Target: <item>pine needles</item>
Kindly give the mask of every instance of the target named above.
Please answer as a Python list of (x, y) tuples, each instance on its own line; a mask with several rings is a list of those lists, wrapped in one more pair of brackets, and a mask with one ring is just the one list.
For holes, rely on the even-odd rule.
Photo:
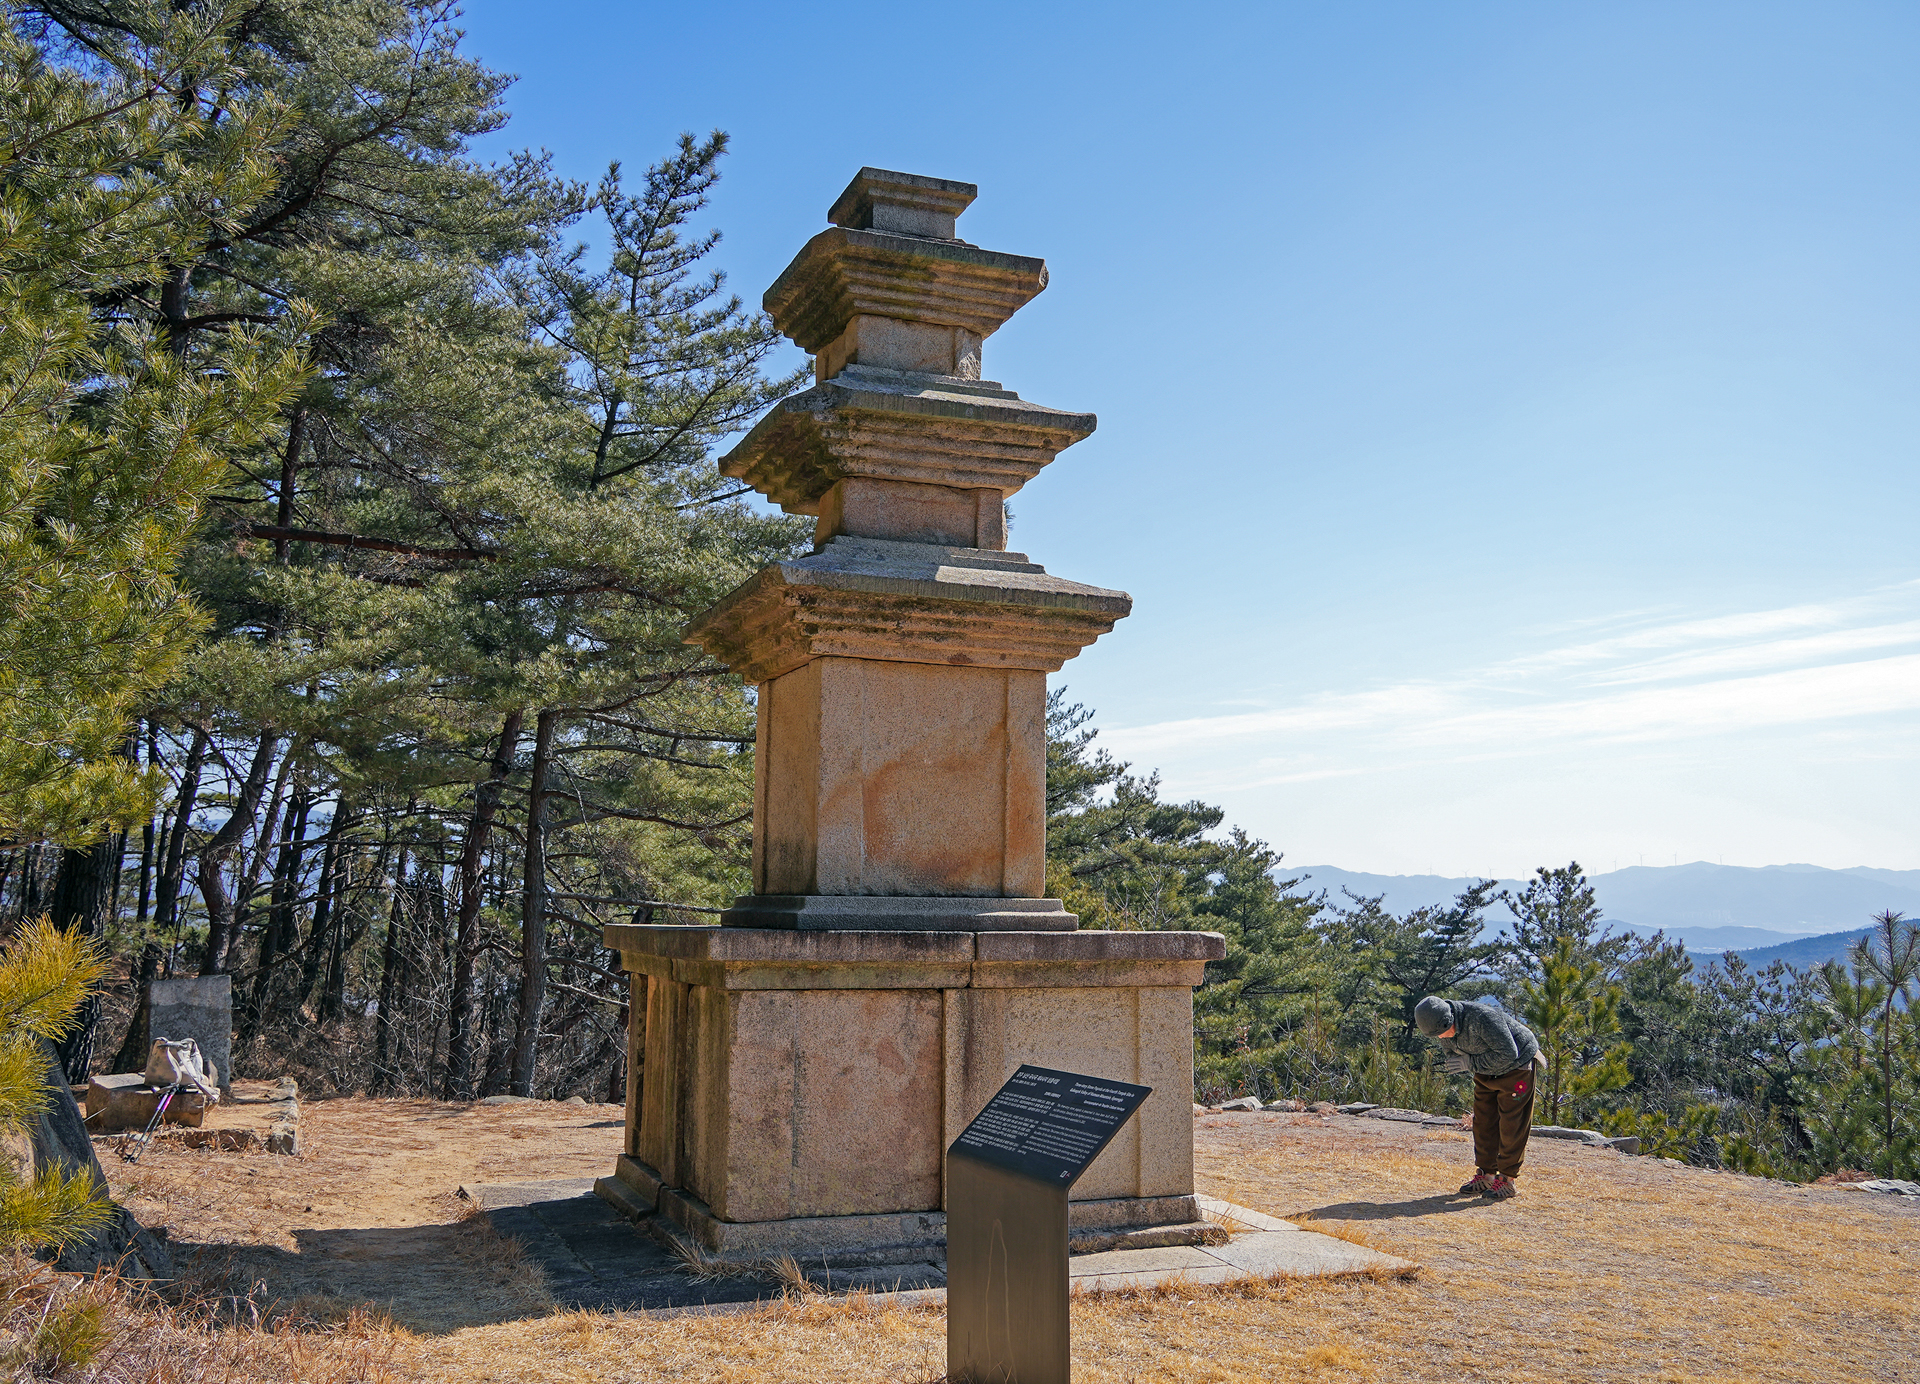
[[(37, 1119), (49, 1100), (47, 1043), (70, 1031), (77, 1009), (104, 972), (104, 960), (93, 940), (57, 929), (44, 917), (27, 924), (0, 956), (0, 1130), (21, 1131)], [(24, 1159), (0, 1159), (0, 1249), (13, 1250), (33, 1246), (62, 1248), (85, 1239), (112, 1217), (112, 1205), (86, 1168), (64, 1176), (57, 1167), (46, 1166), (30, 1177)]]

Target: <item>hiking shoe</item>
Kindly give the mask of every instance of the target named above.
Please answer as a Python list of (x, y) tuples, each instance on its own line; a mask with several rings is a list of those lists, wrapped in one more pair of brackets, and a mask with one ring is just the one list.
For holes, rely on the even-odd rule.
[(1513, 1179), (1495, 1174), (1487, 1179), (1487, 1184), (1480, 1194), (1485, 1198), (1495, 1200), (1509, 1199), (1517, 1195), (1517, 1188)]
[(1459, 1189), (1459, 1195), (1468, 1196), (1486, 1193), (1496, 1178), (1496, 1174), (1480, 1171)]

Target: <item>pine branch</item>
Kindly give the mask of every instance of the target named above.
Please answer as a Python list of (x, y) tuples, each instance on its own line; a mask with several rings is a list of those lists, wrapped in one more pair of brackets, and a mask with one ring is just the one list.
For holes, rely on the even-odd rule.
[(445, 561), (496, 561), (500, 555), (497, 551), (471, 548), (434, 548), (359, 535), (279, 526), (254, 524), (244, 520), (236, 520), (231, 528), (238, 538), (254, 537), (267, 539), (315, 543), (324, 545), (416, 556)]

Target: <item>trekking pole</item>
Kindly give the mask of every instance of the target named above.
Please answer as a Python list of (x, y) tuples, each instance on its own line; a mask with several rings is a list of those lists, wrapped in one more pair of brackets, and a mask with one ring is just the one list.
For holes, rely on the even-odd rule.
[(151, 1141), (173, 1097), (181, 1087), (175, 1083), (165, 1088), (153, 1114), (145, 1128), (139, 1135), (131, 1136), (124, 1142), (120, 1151), (123, 1158), (130, 1163), (136, 1163)]

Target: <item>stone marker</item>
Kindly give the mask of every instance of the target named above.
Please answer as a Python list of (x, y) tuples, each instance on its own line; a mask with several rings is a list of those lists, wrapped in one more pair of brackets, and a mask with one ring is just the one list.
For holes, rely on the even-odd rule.
[(222, 1093), (230, 1090), (232, 1021), (231, 976), (223, 974), (204, 977), (152, 981), (150, 989), (149, 1032), (150, 1038), (195, 1039), (202, 1054), (213, 1064)]
[(1069, 1193), (1072, 1185), (1151, 1093), (1149, 1088), (1022, 1064), (947, 1151), (947, 1378), (955, 1384), (1068, 1384), (1070, 1377), (1069, 1271)]
[(603, 934), (632, 980), (626, 1151), (600, 1193), (636, 1213), (652, 1211), (713, 1253), (754, 1255), (794, 1252), (854, 1262), (909, 1262), (943, 1243), (946, 1147), (1022, 1062), (1076, 1069), (1158, 1092), (1072, 1189), (1075, 1230), (1198, 1224), (1193, 1194), (1191, 989), (1225, 946), (1218, 933), (1088, 932), (1045, 889), (1045, 678), (1131, 610), (1127, 594), (1062, 579), (1005, 547), (1004, 501), (1095, 426), (1094, 416), (1039, 406), (981, 377), (981, 343), (1047, 284), (1045, 262), (959, 241), (954, 220), (976, 195), (970, 184), (864, 168), (763, 301), (778, 327), (815, 356), (816, 385), (777, 404), (720, 465), (817, 527), (811, 555), (770, 565), (694, 622), (686, 636), (757, 686), (753, 886), (712, 928), (617, 925)]

